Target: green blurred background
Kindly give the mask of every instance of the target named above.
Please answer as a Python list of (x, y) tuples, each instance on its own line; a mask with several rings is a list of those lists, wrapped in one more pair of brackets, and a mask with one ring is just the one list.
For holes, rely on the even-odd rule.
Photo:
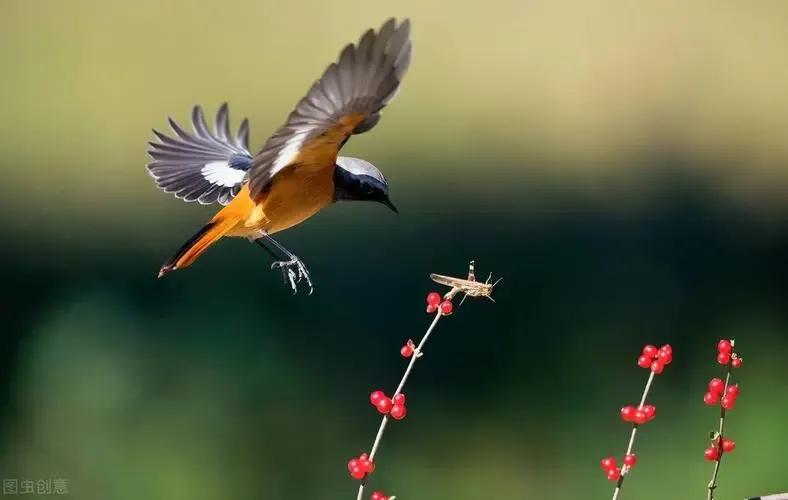
[[(718, 337), (736, 336), (746, 364), (739, 374), (743, 394), (728, 424), (738, 449), (723, 461), (719, 499), (788, 490), (787, 424), (788, 174), (788, 4), (782, 1), (674, 0), (642, 2), (593, 1), (367, 2), (4, 0), (0, 5), (0, 161), (2, 188), (0, 471), (2, 478), (67, 478), (73, 499), (355, 499), (355, 483), (346, 476), (345, 462), (369, 447), (380, 419), (366, 400), (370, 389), (392, 390), (405, 365), (397, 349), (428, 326), (423, 310), (429, 272), (462, 275), (473, 257), (481, 274), (503, 275), (494, 303), (473, 299), (440, 325), (407, 389), (410, 417), (388, 429), (371, 485), (404, 499), (607, 498), (613, 490), (597, 464), (604, 455), (623, 453), (629, 431), (618, 419), (618, 408), (637, 401), (647, 374), (633, 364), (644, 343), (672, 343), (676, 360), (656, 382), (651, 400), (660, 412), (636, 442), (640, 463), (625, 484), (624, 499), (703, 499), (711, 468), (702, 456), (717, 413), (701, 403), (706, 381), (722, 371), (713, 360)], [(165, 128), (167, 114), (185, 122), (192, 104), (202, 103), (210, 114), (226, 99), (235, 120), (249, 116), (256, 149), (344, 45), (392, 15), (412, 18), (415, 58), (400, 94), (374, 132), (350, 141), (345, 153), (369, 159), (387, 173), (401, 216), (368, 204), (335, 206), (280, 238), (307, 262), (317, 283), (315, 296), (290, 296), (261, 250), (241, 240), (222, 241), (191, 268), (156, 281), (158, 266), (216, 210), (182, 202), (155, 189), (143, 167), (151, 127)]]

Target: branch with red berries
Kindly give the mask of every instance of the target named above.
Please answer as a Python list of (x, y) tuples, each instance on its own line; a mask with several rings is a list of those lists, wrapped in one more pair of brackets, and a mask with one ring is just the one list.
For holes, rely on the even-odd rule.
[(604, 458), (601, 462), (601, 466), (609, 480), (617, 483), (611, 499), (615, 500), (619, 497), (625, 478), (637, 462), (637, 457), (634, 451), (634, 446), (638, 428), (648, 422), (654, 419), (656, 415), (656, 407), (646, 403), (647, 398), (655, 376), (662, 373), (666, 365), (670, 364), (672, 360), (672, 347), (667, 344), (658, 349), (655, 345), (646, 345), (637, 361), (638, 366), (649, 370), (649, 375), (638, 406), (627, 405), (620, 409), (622, 421), (633, 424), (627, 449), (622, 460), (622, 466), (618, 467), (616, 458), (612, 456)]
[[(397, 387), (390, 399), (382, 390), (376, 390), (371, 393), (369, 398), (370, 402), (383, 416), (372, 446), (369, 453), (364, 453), (348, 462), (348, 471), (352, 478), (361, 481), (358, 491), (357, 500), (363, 500), (364, 491), (370, 475), (375, 471), (376, 466), (374, 461), (387, 425), (391, 419), (398, 421), (403, 419), (407, 416), (406, 398), (403, 389), (412, 371), (415, 364), (423, 355), (424, 346), (440, 319), (451, 314), (453, 310), (452, 300), (456, 294), (464, 292), (462, 287), (453, 286), (451, 290), (443, 296), (436, 292), (428, 293), (426, 311), (430, 314), (434, 314), (434, 318), (420, 341), (416, 345), (410, 338), (400, 349), (401, 356), (410, 360)], [(371, 500), (394, 500), (395, 496), (388, 496), (380, 491), (374, 491), (371, 496)]]
[(707, 500), (713, 500), (723, 455), (733, 451), (736, 445), (734, 441), (724, 436), (724, 431), (727, 412), (734, 408), (740, 392), (739, 385), (732, 382), (732, 370), (738, 368), (743, 364), (742, 358), (734, 351), (734, 340), (723, 339), (718, 342), (717, 349), (717, 362), (727, 368), (727, 372), (725, 381), (719, 378), (712, 378), (708, 385), (708, 389), (703, 398), (705, 404), (720, 407), (720, 416), (718, 429), (710, 433), (711, 444), (705, 451), (705, 459), (714, 462), (714, 467), (711, 479), (707, 487)]

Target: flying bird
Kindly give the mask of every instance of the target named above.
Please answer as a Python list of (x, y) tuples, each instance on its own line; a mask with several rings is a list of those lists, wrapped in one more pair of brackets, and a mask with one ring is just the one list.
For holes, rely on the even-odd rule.
[(285, 122), (254, 155), (249, 152), (249, 121), (244, 119), (235, 135), (230, 132), (228, 105), (219, 107), (212, 132), (208, 127), (201, 106), (194, 106), (192, 113), (193, 134), (188, 133), (170, 117), (169, 124), (174, 134), (170, 136), (153, 129), (156, 140), (150, 142), (148, 170), (158, 187), (184, 201), (223, 205), (216, 215), (184, 244), (160, 269), (159, 277), (190, 265), (214, 243), (223, 237), (244, 237), (266, 249), (275, 259), (271, 269), (281, 269), (285, 281), (297, 294), (299, 282), (305, 281), (311, 294), (313, 290), (311, 277), (303, 261), (275, 240), (272, 235), (297, 225), (333, 203), (340, 201), (376, 201), (397, 212), (389, 197), (389, 186), (383, 174), (371, 163), (362, 159), (338, 156), (339, 151), (352, 135), (364, 133), (374, 127), (380, 119), (382, 109), (393, 99), (408, 68), (411, 54), (410, 22), (390, 19), (378, 30), (367, 30), (356, 44), (348, 44), (298, 103)]

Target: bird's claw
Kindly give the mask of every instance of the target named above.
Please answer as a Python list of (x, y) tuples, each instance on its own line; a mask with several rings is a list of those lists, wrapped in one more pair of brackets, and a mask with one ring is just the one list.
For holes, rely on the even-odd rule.
[(313, 293), (314, 289), (309, 272), (303, 262), (298, 257), (294, 257), (286, 261), (276, 261), (271, 266), (271, 270), (281, 269), (285, 284), (289, 283), (294, 295), (298, 293), (298, 288), (297, 284), (304, 280), (305, 280), (309, 288), (309, 296)]

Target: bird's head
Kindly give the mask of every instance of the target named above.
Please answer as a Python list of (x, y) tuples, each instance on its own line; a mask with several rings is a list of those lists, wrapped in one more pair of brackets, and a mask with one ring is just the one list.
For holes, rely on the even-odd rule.
[(373, 165), (365, 160), (349, 157), (338, 157), (336, 161), (337, 167), (334, 174), (334, 201), (373, 201), (381, 203), (396, 213), (398, 213), (397, 209), (389, 199), (389, 186), (383, 174)]

